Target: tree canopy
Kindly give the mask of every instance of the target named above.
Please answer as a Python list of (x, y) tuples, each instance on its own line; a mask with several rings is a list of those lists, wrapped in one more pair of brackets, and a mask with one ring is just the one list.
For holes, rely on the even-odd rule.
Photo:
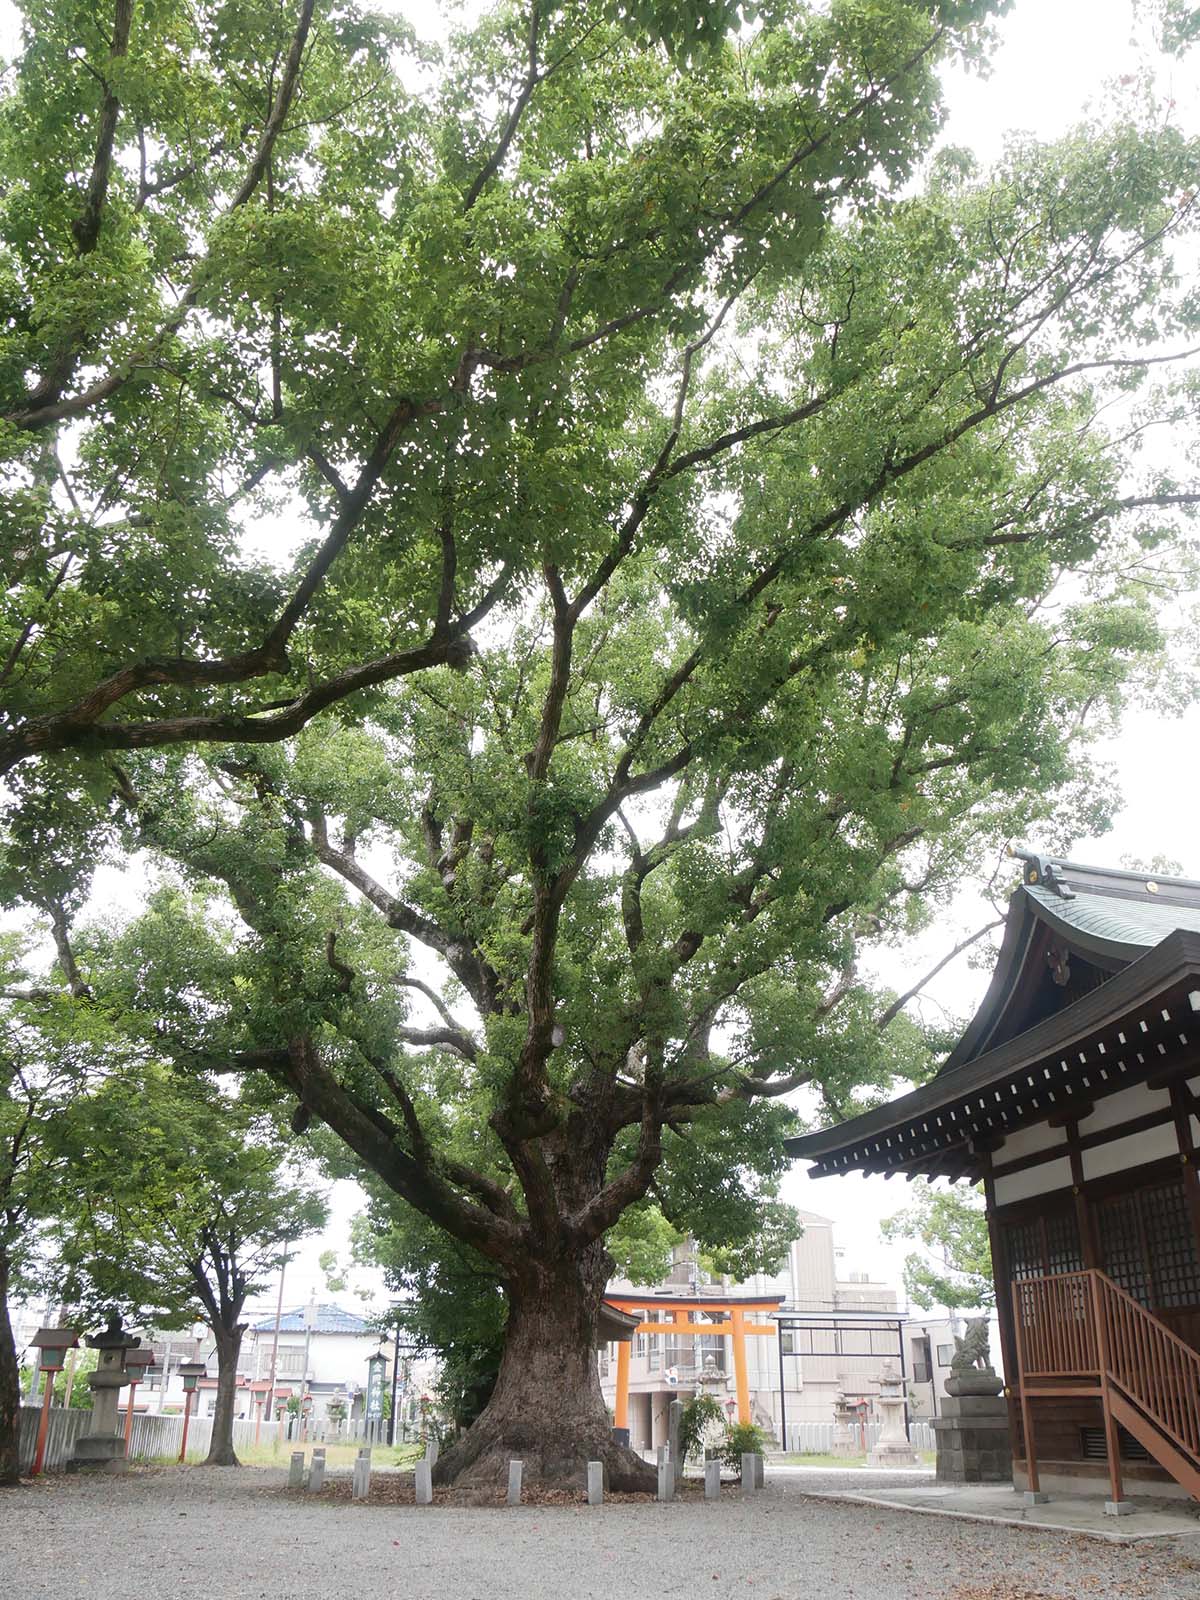
[[(273, 1275), (288, 1244), (323, 1226), (327, 1211), (311, 1164), (290, 1139), (276, 1108), (209, 1072), (173, 1070), (156, 1050), (154, 1021), (130, 992), (150, 935), (161, 974), (170, 939), (187, 966), (190, 989), (198, 996), (206, 982), (199, 951), (216, 960), (229, 943), (198, 924), (196, 905), (167, 890), (131, 930), (110, 926), (82, 930), (76, 942), (61, 928), (59, 970), (45, 975), (17, 937), (6, 939), (0, 971), (0, 1011), (5, 1037), (0, 1066), (0, 1394), (17, 1381), (7, 1303), (40, 1290), (88, 1321), (119, 1311), (134, 1326), (182, 1327), (200, 1320), (212, 1330), (218, 1358), (218, 1389), (210, 1462), (231, 1463), (234, 1387), (245, 1303)], [(0, 1433), (5, 1460), (16, 1434), (5, 1426)]]
[(237, 1465), (232, 1435), (237, 1398), (235, 1388), (247, 1300), (267, 1289), (293, 1244), (324, 1226), (328, 1207), (301, 1152), (283, 1138), (276, 1119), (197, 1075), (185, 1078), (156, 1063), (115, 1077), (98, 1092), (91, 1107), (85, 1159), (58, 1197), (53, 1235), (67, 1303), (95, 1310), (118, 1308), (138, 1326), (180, 1327), (201, 1321), (211, 1332), (217, 1357), (217, 1390), (208, 1464)]
[(936, 1190), (923, 1180), (914, 1185), (912, 1204), (883, 1222), (882, 1236), (889, 1241), (915, 1241), (920, 1247), (906, 1257), (903, 1269), (904, 1286), (913, 1303), (926, 1312), (940, 1305), (948, 1310), (989, 1308), (996, 1304), (989, 1233), (981, 1195), (978, 1190)]
[(95, 1094), (122, 1062), (121, 1033), (104, 1012), (83, 1008), (65, 986), (42, 986), (30, 941), (16, 934), (0, 935), (0, 1484), (18, 1480), (19, 1371), (8, 1308), (12, 1302), (50, 1293), (59, 1283), (53, 1234), (64, 1205), (88, 1159), (91, 1103)]
[[(1164, 675), (1162, 607), (1191, 560), (1177, 525), (1196, 488), (1138, 463), (1147, 428), (1189, 415), (1196, 300), (1174, 277), (1177, 243), (1194, 229), (1196, 148), (1165, 119), (1094, 124), (1048, 148), (1016, 139), (993, 172), (951, 149), (912, 179), (940, 124), (938, 64), (981, 51), (988, 4), (777, 0), (724, 33), (693, 6), (664, 40), (665, 7), (503, 5), (454, 35), (435, 69), (395, 26), (351, 9), (238, 7), (236, 27), (168, 4), (146, 14), (119, 0), (116, 29), (95, 28), (87, 73), (62, 75), (59, 5), (38, 10), (0, 133), (17, 165), (4, 205), (12, 354), (5, 400), (16, 557), (2, 742), (13, 788), (9, 864), (70, 863), (112, 841), (168, 859), (212, 908), (198, 921), (156, 904), (125, 1001), (181, 1069), (241, 1071), (249, 1094), (287, 1103), (297, 1132), (325, 1123), (385, 1188), (485, 1263), (506, 1291), (505, 1353), (491, 1402), (439, 1472), (491, 1478), (519, 1445), (531, 1476), (563, 1477), (602, 1457), (618, 1482), (642, 1482), (645, 1468), (609, 1441), (592, 1352), (615, 1228), (652, 1216), (748, 1263), (772, 1259), (789, 1222), (777, 1199), (790, 1094), (807, 1086), (836, 1115), (931, 1067), (921, 1032), (860, 974), (865, 950), (917, 928), (1006, 839), (1035, 825), (1056, 841), (1103, 825), (1114, 799), (1087, 741)], [(28, 227), (33, 196), (54, 193), (53, 227)]]

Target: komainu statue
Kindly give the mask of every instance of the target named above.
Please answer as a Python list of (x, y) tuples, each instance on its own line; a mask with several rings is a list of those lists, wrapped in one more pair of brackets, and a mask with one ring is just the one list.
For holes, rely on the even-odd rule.
[(991, 1371), (988, 1320), (983, 1317), (967, 1319), (965, 1332), (961, 1337), (955, 1336), (955, 1353), (951, 1363), (952, 1372), (960, 1376), (977, 1369)]

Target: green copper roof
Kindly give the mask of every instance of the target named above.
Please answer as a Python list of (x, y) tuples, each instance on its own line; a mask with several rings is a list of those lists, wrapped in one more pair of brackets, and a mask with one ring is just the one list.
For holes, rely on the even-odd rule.
[(1050, 888), (1026, 884), (1023, 892), (1039, 904), (1044, 918), (1058, 924), (1064, 933), (1076, 932), (1114, 947), (1134, 947), (1137, 951), (1153, 947), (1177, 929), (1200, 932), (1200, 906), (1156, 902), (1150, 899), (1081, 892), (1069, 900)]

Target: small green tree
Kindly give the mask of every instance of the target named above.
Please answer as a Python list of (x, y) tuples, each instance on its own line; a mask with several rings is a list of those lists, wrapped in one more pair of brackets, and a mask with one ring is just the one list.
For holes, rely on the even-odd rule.
[(249, 1102), (227, 1095), (207, 1079), (182, 1077), (155, 1063), (110, 1080), (94, 1097), (86, 1165), (72, 1173), (54, 1230), (72, 1298), (92, 1308), (118, 1306), (130, 1317), (170, 1327), (201, 1320), (213, 1335), (217, 1358), (217, 1393), (207, 1465), (238, 1465), (233, 1440), (238, 1358), (245, 1326), (242, 1315), (248, 1297), (265, 1286), (294, 1241), (323, 1227), (328, 1212), (294, 1146), (286, 1143), (274, 1121)]
[(730, 1424), (724, 1441), (722, 1458), (725, 1465), (741, 1477), (744, 1454), (758, 1454), (763, 1452), (766, 1441), (764, 1431), (756, 1424), (739, 1422)]
[(687, 1459), (699, 1450), (706, 1433), (725, 1424), (725, 1413), (720, 1403), (713, 1395), (701, 1393), (690, 1396), (683, 1404), (679, 1432), (679, 1474), (683, 1472)]
[(59, 985), (48, 986), (28, 967), (23, 943), (13, 935), (0, 940), (0, 1485), (17, 1481), (20, 1380), (8, 1306), (12, 1297), (30, 1298), (58, 1285), (52, 1266), (51, 1229), (78, 1172), (86, 1167), (91, 1098), (108, 1073), (117, 1069), (120, 1059), (105, 1017), (89, 1004), (83, 984), (78, 995)]
[(913, 1185), (912, 1204), (883, 1222), (881, 1232), (885, 1241), (914, 1240), (922, 1247), (905, 1258), (903, 1282), (912, 1302), (924, 1311), (940, 1305), (948, 1310), (986, 1308), (996, 1305), (989, 1235), (982, 1194), (978, 1186), (938, 1190), (922, 1179)]

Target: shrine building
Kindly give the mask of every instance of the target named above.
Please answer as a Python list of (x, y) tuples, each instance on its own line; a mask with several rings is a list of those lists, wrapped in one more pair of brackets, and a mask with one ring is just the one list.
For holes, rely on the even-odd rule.
[(1021, 852), (1024, 880), (1012, 896), (999, 960), (980, 1010), (934, 1079), (906, 1095), (837, 1126), (787, 1141), (789, 1154), (811, 1160), (813, 1177), (859, 1172), (982, 1182), (986, 1195), (1017, 1488), (1039, 1497), (1057, 1489), (1077, 1493), (1089, 1477), (1108, 1489), (1110, 1511), (1130, 1510), (1123, 1485), (1133, 1481), (1144, 1493), (1200, 1495), (1200, 1180), (1196, 1168), (1200, 1104), (1200, 882), (1090, 867)]

